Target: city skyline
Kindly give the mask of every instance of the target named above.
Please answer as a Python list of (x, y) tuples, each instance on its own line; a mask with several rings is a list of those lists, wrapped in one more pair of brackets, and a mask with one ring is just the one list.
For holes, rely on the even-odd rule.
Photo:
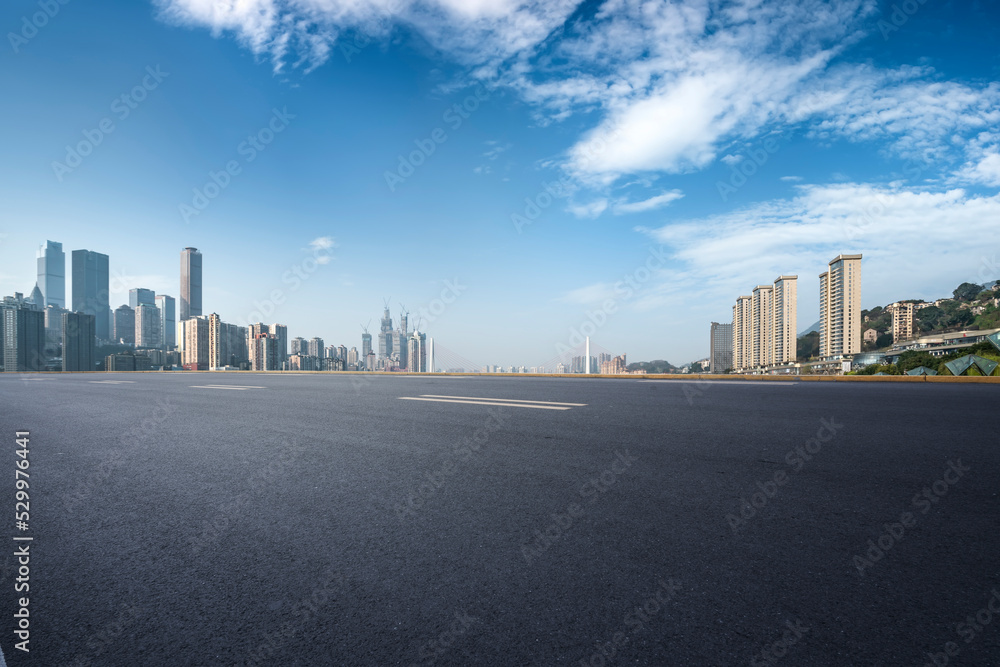
[[(797, 361), (795, 347), (799, 331), (798, 275), (780, 275), (773, 285), (756, 285), (750, 295), (737, 297), (736, 306), (730, 306), (731, 339), (729, 349), (734, 370), (770, 367)], [(175, 298), (147, 288), (133, 287), (126, 290), (127, 302), (116, 308), (108, 307), (108, 341), (118, 342), (121, 337), (117, 318), (123, 307), (129, 310), (127, 329), (135, 333), (124, 342), (137, 348), (174, 349), (183, 354), (184, 337), (180, 318), (174, 315)], [(859, 280), (850, 291), (850, 313), (854, 318), (846, 334), (849, 339), (848, 346), (827, 349), (825, 342), (830, 325), (825, 324), (823, 307), (828, 301), (825, 293), (844, 278), (830, 278), (834, 267), (859, 274), (862, 254), (841, 254), (829, 263), (830, 270), (819, 275), (820, 316), (816, 323), (821, 337), (821, 358), (859, 353), (861, 341), (860, 306), (862, 295)], [(371, 323), (361, 325), (359, 360), (364, 365), (368, 350), (378, 361), (387, 358), (386, 349), (400, 359), (402, 368), (406, 368), (406, 355), (409, 345), (410, 310), (399, 303), (400, 327), (394, 328), (389, 305), (390, 298), (385, 298), (376, 349), (368, 329)], [(585, 358), (571, 356), (582, 350), (582, 341), (588, 334), (587, 325), (597, 331), (596, 321), (592, 317), (573, 333), (567, 344), (557, 344), (556, 355), (544, 361), (505, 363), (497, 364), (495, 359), (471, 360), (452, 349), (449, 354), (456, 354), (473, 371), (485, 368), (537, 369), (541, 372), (552, 372), (559, 366), (571, 367), (566, 360)], [(65, 278), (65, 292), (76, 293), (77, 304), (82, 308), (68, 312), (84, 312), (97, 300), (98, 286), (104, 275), (112, 275), (110, 257), (96, 251), (76, 250), (78, 271), (84, 278), (79, 288), (73, 288), (72, 274)], [(247, 320), (234, 322), (226, 326), (251, 327), (273, 317), (274, 309), (263, 307), (269, 304), (280, 305), (283, 298), (273, 291), (268, 300), (256, 303)], [(38, 278), (58, 293), (59, 283), (46, 268), (45, 254), (61, 250), (63, 244), (49, 239), (38, 250)], [(181, 251), (180, 292), (184, 291), (186, 259), (190, 254), (196, 258), (194, 280), (200, 294), (202, 253), (192, 246)], [(678, 367), (707, 359), (711, 361), (716, 355), (715, 343), (710, 342), (708, 355), (677, 362)], [(288, 352), (288, 340), (303, 338), (307, 332), (288, 338), (288, 324), (272, 325), (284, 328), (284, 362), (295, 352)], [(139, 305), (155, 312), (155, 335), (150, 330), (152, 314), (137, 319)], [(331, 239), (315, 239), (309, 247), (326, 250), (333, 245)], [(435, 310), (421, 307), (416, 315), (415, 326), (427, 315), (434, 320)], [(39, 288), (42, 282), (37, 282), (32, 291), (41, 301), (48, 302)], [(300, 270), (288, 275), (293, 278), (309, 277)], [(838, 318), (827, 312), (827, 319), (838, 322)], [(341, 348), (345, 342), (357, 341), (348, 336), (346, 341), (338, 341)], [(762, 321), (757, 312), (770, 312)], [(313, 354), (311, 345), (309, 355), (322, 359), (322, 354)], [(109, 284), (122, 280), (119, 273)], [(219, 315), (218, 309), (208, 309), (212, 315)], [(313, 341), (323, 341), (323, 337), (310, 336)], [(438, 306), (445, 307), (445, 300), (438, 299)], [(908, 327), (912, 327), (912, 305)], [(614, 355), (602, 353), (609, 361)], [(758, 328), (760, 321), (771, 323)], [(193, 316), (208, 318), (208, 314)], [(900, 304), (892, 303), (890, 310)], [(312, 270), (322, 262), (315, 262)]]
[[(0, 7), (0, 20), (13, 27), (7, 46), (19, 67), (3, 68), (0, 79), (23, 102), (0, 110), (6, 126), (20, 128), (10, 140), (1, 183), (7, 224), (0, 232), (0, 293), (31, 292), (39, 247), (46, 239), (108, 255), (122, 279), (111, 283), (112, 309), (136, 286), (173, 296), (182, 314), (176, 251), (189, 245), (204, 253), (203, 310), (240, 323), (262, 308), (305, 336), (347, 343), (385, 295), (427, 313), (451, 283), (463, 289), (426, 327), (470, 360), (530, 366), (551, 358), (588, 322), (604, 321), (593, 339), (636, 360), (666, 359), (676, 364), (705, 357), (704, 325), (727, 318), (733, 296), (746, 291), (746, 277), (798, 274), (804, 295), (819, 289), (813, 266), (842, 252), (863, 251), (870, 261), (862, 308), (903, 299), (944, 297), (944, 286), (1000, 278), (992, 237), (1000, 208), (1000, 142), (991, 129), (1000, 110), (999, 61), (990, 46), (995, 8), (923, 4), (897, 26), (890, 8), (863, 3), (823, 3), (822, 10), (767, 1), (753, 6), (754, 21), (734, 8), (664, 6), (661, 14), (527, 3), (499, 14), (487, 4), (439, 7), (443, 32), (431, 28), (424, 5), (405, 3), (377, 17), (360, 5), (343, 15), (299, 15), (295, 6), (264, 0), (262, 6), (307, 31), (278, 51), (281, 35), (238, 5), (213, 13), (199, 0), (117, 4), (112, 19), (67, 8), (27, 39), (16, 32), (38, 5), (19, 1)], [(802, 299), (799, 318), (803, 327), (819, 319), (818, 303)], [(86, 64), (58, 56), (80, 47), (92, 55)], [(509, 20), (525, 20), (532, 28), (513, 41)]]

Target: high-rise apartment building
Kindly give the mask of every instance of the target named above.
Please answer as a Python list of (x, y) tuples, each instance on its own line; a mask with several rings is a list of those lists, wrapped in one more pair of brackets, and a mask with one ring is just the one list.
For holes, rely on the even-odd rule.
[(753, 321), (751, 335), (752, 340), (751, 357), (751, 366), (756, 369), (773, 365), (774, 306), (772, 285), (758, 285), (752, 292), (752, 315)]
[(892, 331), (894, 343), (913, 339), (916, 335), (914, 323), (914, 316), (915, 308), (913, 302), (898, 302), (889, 306), (892, 316)]
[(828, 270), (820, 275), (820, 357), (834, 359), (859, 353), (862, 345), (860, 308), (861, 286), (861, 253), (850, 255), (840, 255), (830, 262)]
[(66, 281), (65, 264), (65, 254), (60, 243), (47, 240), (46, 245), (40, 247), (37, 256), (37, 284), (43, 297), (44, 304), (39, 304), (44, 306), (53, 305), (64, 309), (66, 305), (65, 298)]
[(240, 367), (249, 361), (247, 349), (247, 333), (246, 328), (223, 322), (217, 314), (213, 313), (208, 316), (209, 327), (208, 331), (209, 339), (209, 369), (212, 370), (228, 366)]
[[(626, 355), (613, 356), (609, 354), (602, 354), (598, 356), (599, 371), (601, 375), (614, 375), (625, 374), (627, 368)], [(518, 369), (518, 372), (527, 372), (523, 366)]]
[(303, 338), (297, 337), (292, 339), (290, 345), (290, 355), (300, 355), (307, 356), (309, 351), (308, 342)]
[(773, 288), (773, 364), (780, 365), (794, 363), (797, 359), (797, 275), (786, 276), (782, 275), (775, 280)]
[(0, 359), (4, 372), (16, 372), (45, 370), (46, 360), (44, 353), (45, 341), (45, 314), (41, 308), (30, 301), (26, 301), (21, 293), (15, 293), (14, 297), (5, 297), (0, 306)]
[(251, 370), (260, 371), (281, 370), (281, 363), (279, 359), (277, 343), (277, 339), (274, 334), (266, 333), (260, 333), (250, 339), (250, 356)]
[(204, 315), (182, 320), (181, 325), (183, 334), (184, 344), (182, 355), (182, 366), (187, 370), (209, 370), (209, 320)]
[(162, 345), (165, 350), (173, 350), (176, 345), (176, 306), (174, 297), (166, 295), (156, 295), (154, 300), (156, 306), (160, 311), (160, 317)]
[(108, 340), (110, 336), (110, 327), (111, 311), (109, 305), (109, 260), (107, 255), (87, 250), (73, 250), (72, 255), (72, 311), (95, 315), (95, 328), (97, 339)]
[(752, 312), (752, 296), (739, 296), (733, 308), (732, 332), (733, 370), (737, 372), (741, 372), (751, 368), (753, 319)]
[(308, 356), (322, 359), (325, 354), (325, 343), (323, 339), (318, 337), (313, 337), (308, 343)]
[(223, 323), (217, 313), (212, 313), (208, 316), (209, 348), (209, 369), (214, 370), (228, 365), (228, 331), (223, 330)]
[[(783, 275), (778, 277), (772, 285), (760, 285), (754, 288), (751, 296), (739, 296), (733, 310), (733, 318), (731, 326), (731, 368), (736, 372), (743, 372), (754, 369), (761, 369), (795, 362), (797, 358), (797, 275)], [(714, 364), (715, 347), (713, 343), (710, 366)]]
[(180, 309), (180, 321), (202, 315), (202, 255), (196, 248), (188, 247), (182, 250), (181, 256)]
[(159, 310), (156, 306), (140, 303), (135, 310), (135, 348), (158, 348), (162, 346), (161, 327), (161, 319)]
[(279, 370), (284, 362), (288, 359), (288, 341), (287, 326), (275, 323), (269, 326), (269, 332), (276, 337), (276, 346), (279, 364)]
[(152, 290), (144, 288), (133, 288), (129, 290), (129, 306), (134, 310), (141, 304), (153, 306), (156, 305), (155, 300), (155, 292)]
[(62, 371), (96, 371), (96, 322), (94, 316), (89, 314), (67, 312), (62, 315)]
[(135, 313), (133, 309), (127, 305), (123, 305), (114, 310), (114, 321), (113, 338), (115, 342), (127, 345), (135, 346)]
[(722, 323), (712, 322), (710, 330), (710, 373), (722, 373), (733, 368), (733, 344), (734, 336), (732, 323)]

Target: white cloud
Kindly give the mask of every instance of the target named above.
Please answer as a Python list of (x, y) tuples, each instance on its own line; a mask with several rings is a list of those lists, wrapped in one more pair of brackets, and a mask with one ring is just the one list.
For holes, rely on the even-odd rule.
[(643, 212), (651, 210), (665, 206), (685, 196), (680, 190), (672, 190), (644, 200), (635, 202), (628, 202), (622, 201), (615, 204), (613, 210), (615, 214), (623, 214)]
[(325, 250), (336, 247), (337, 245), (334, 238), (329, 236), (321, 236), (323, 237), (318, 237), (309, 242), (309, 246), (315, 250)]
[(596, 218), (608, 208), (608, 201), (605, 199), (599, 199), (585, 204), (571, 204), (566, 208), (574, 215), (581, 218)]
[(328, 251), (338, 246), (334, 238), (329, 236), (322, 236), (316, 238), (309, 242), (309, 247), (313, 252), (315, 260), (318, 264), (329, 264), (331, 260), (331, 256)]
[(971, 183), (977, 183), (995, 187), (1000, 187), (1000, 153), (995, 150), (987, 153), (977, 162), (968, 165), (961, 170), (958, 174), (959, 178)]
[(309, 70), (327, 61), (343, 30), (357, 30), (377, 38), (387, 36), (395, 25), (407, 25), (417, 30), (433, 47), (470, 66), (492, 68), (512, 55), (535, 46), (565, 21), (578, 3), (571, 0), (527, 3), (516, 0), (228, 0), (156, 0), (161, 20), (180, 25), (209, 28), (214, 36), (231, 33), (256, 55), (270, 58), (277, 73), (290, 61)]
[(780, 180), (786, 182), (800, 182), (804, 179), (800, 176), (796, 176), (792, 175), (793, 176), (784, 176), (780, 177)]
[(559, 300), (574, 304), (585, 305), (589, 305), (601, 303), (608, 299), (612, 299), (616, 298), (615, 290), (613, 283), (596, 283), (570, 291)]
[[(779, 130), (804, 128), (806, 136), (823, 144), (841, 141), (873, 143), (884, 155), (918, 162), (917, 174), (943, 169), (975, 183), (994, 184), (992, 157), (963, 154), (966, 140), (1000, 123), (1000, 86), (949, 81), (930, 67), (905, 66), (890, 70), (846, 61), (847, 48), (868, 34), (877, 33), (875, 0), (693, 0), (671, 3), (636, 0), (607, 0), (592, 13), (568, 23), (580, 2), (571, 0), (156, 0), (162, 20), (209, 29), (216, 36), (228, 34), (279, 70), (289, 64), (309, 70), (327, 60), (346, 29), (387, 38), (398, 25), (416, 32), (444, 57), (462, 66), (466, 77), (509, 87), (535, 108), (539, 124), (559, 122), (574, 115), (591, 114), (599, 119), (566, 150), (562, 165), (582, 183), (601, 189), (613, 185), (621, 176), (698, 171), (712, 163), (727, 146)], [(739, 157), (727, 155), (722, 158), (729, 165)]]
[(482, 154), (489, 160), (496, 160), (500, 155), (508, 150), (512, 147), (512, 143), (500, 143), (495, 141), (486, 142), (491, 147)]
[[(659, 307), (673, 299), (686, 299), (689, 305), (701, 301), (715, 304), (724, 313), (737, 296), (784, 273), (800, 275), (800, 321), (815, 319), (812, 286), (829, 261), (838, 254), (860, 252), (864, 255), (862, 295), (865, 308), (903, 298), (929, 298), (964, 281), (975, 282), (993, 278), (978, 276), (987, 256), (996, 254), (995, 244), (984, 246), (984, 239), (996, 239), (996, 220), (1000, 218), (1000, 196), (974, 196), (959, 188), (934, 192), (910, 188), (850, 183), (825, 186), (798, 186), (799, 196), (761, 203), (726, 214), (685, 221), (655, 229), (638, 228), (653, 239), (672, 248), (675, 275), (647, 293), (646, 307)], [(684, 294), (684, 284), (674, 280), (687, 281), (693, 291)]]

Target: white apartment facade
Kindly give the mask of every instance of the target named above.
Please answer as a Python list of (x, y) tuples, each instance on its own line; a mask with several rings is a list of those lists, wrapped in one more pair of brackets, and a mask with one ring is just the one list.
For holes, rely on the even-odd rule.
[(860, 353), (862, 341), (860, 308), (861, 288), (861, 254), (842, 255), (829, 262), (829, 269), (820, 275), (820, 358), (833, 359)]

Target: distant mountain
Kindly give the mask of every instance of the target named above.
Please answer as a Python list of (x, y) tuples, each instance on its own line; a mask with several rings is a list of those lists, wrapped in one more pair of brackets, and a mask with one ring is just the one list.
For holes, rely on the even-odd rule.
[(802, 337), (810, 333), (819, 331), (820, 321), (816, 321), (816, 322), (806, 329), (802, 331), (798, 334), (798, 337)]
[(638, 370), (644, 370), (648, 373), (652, 374), (665, 373), (674, 373), (679, 369), (665, 360), (655, 360), (648, 362), (636, 362), (627, 365), (627, 370), (631, 371)]

